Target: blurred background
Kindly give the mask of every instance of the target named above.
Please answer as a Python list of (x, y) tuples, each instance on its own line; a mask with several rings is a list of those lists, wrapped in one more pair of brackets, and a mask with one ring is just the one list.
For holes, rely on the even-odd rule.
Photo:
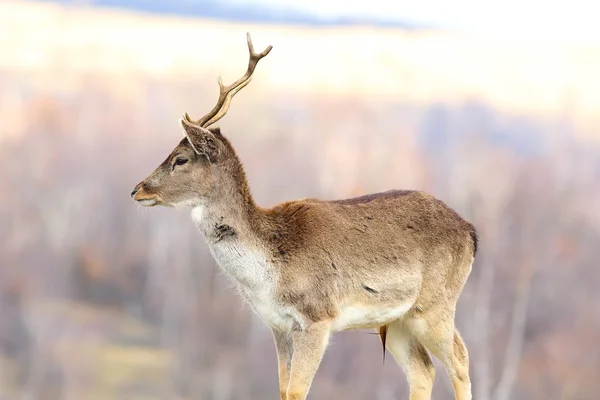
[[(245, 34), (249, 30), (258, 51), (272, 43), (274, 50), (259, 65), (251, 84), (236, 97), (227, 116), (219, 124), (244, 161), (255, 198), (262, 207), (302, 196), (335, 199), (395, 188), (427, 190), (450, 205), (478, 227), (481, 249), (458, 306), (457, 323), (470, 352), (474, 400), (541, 399), (597, 400), (600, 389), (600, 265), (600, 26), (585, 1), (454, 1), (386, 2), (236, 0), (0, 1), (0, 399), (187, 399), (220, 400), (278, 398), (276, 358), (269, 330), (242, 302), (215, 264), (186, 210), (143, 209), (130, 199), (129, 191), (165, 158), (183, 136), (177, 121), (185, 111), (198, 118), (212, 108), (218, 95), (217, 75), (228, 83), (242, 75), (248, 62)], [(409, 396), (405, 376), (389, 355), (383, 364), (379, 339), (366, 330), (336, 334), (313, 384), (313, 399), (404, 399)], [(451, 384), (438, 360), (434, 399), (453, 399)]]

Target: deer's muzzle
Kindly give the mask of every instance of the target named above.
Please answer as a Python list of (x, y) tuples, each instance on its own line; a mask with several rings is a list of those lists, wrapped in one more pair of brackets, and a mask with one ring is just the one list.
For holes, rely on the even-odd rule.
[(141, 205), (144, 206), (153, 206), (159, 203), (160, 200), (158, 195), (150, 192), (147, 186), (143, 181), (135, 187), (131, 193), (131, 197)]

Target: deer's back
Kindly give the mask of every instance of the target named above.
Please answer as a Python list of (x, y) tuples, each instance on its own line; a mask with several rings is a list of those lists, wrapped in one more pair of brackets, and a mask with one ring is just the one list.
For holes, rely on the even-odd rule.
[(424, 192), (418, 191), (401, 191), (397, 190), (378, 193), (349, 199), (329, 201), (309, 199), (284, 203), (268, 211), (272, 223), (264, 230), (269, 232), (267, 239), (274, 245), (281, 256), (291, 257), (307, 251), (314, 251), (318, 248), (342, 258), (349, 256), (373, 260), (378, 257), (391, 256), (402, 262), (417, 261), (425, 263), (446, 254), (450, 257), (459, 258), (466, 250), (473, 254), (476, 250), (476, 236), (474, 227), (441, 201)]
[(279, 261), (281, 275), (289, 292), (301, 293), (305, 290), (320, 291), (323, 298), (332, 297), (347, 302), (362, 302), (367, 297), (378, 296), (381, 300), (406, 298), (407, 303), (423, 296), (424, 304), (444, 290), (458, 294), (468, 275), (476, 247), (476, 237), (474, 227), (442, 202), (427, 193), (416, 191), (390, 191), (343, 200), (327, 201), (309, 199), (284, 203), (268, 211), (271, 223), (265, 230), (274, 259)]

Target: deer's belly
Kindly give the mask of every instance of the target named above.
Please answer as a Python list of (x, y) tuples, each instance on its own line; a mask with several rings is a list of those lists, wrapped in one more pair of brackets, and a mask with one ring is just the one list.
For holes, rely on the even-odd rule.
[(412, 302), (398, 304), (385, 306), (373, 306), (357, 304), (347, 305), (342, 306), (339, 314), (333, 322), (332, 327), (332, 331), (340, 331), (353, 329), (370, 328), (375, 328), (384, 325), (405, 315), (408, 310), (413, 306)]

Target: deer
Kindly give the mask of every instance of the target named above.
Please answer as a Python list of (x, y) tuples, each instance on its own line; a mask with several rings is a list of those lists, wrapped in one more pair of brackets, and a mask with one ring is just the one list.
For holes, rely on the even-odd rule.
[(132, 199), (142, 206), (187, 207), (219, 268), (235, 283), (242, 298), (270, 329), (276, 350), (281, 400), (302, 400), (306, 399), (332, 334), (342, 331), (360, 329), (374, 330), (380, 337), (384, 353), (389, 350), (407, 377), (411, 400), (430, 400), (435, 376), (435, 369), (430, 352), (442, 362), (451, 380), (456, 400), (472, 399), (467, 348), (454, 322), (457, 301), (471, 271), (477, 250), (478, 240), (475, 227), (443, 202), (422, 190), (394, 190), (337, 200), (304, 199), (287, 201), (266, 209), (255, 204), (242, 163), (231, 143), (214, 124), (227, 113), (233, 96), (250, 83), (258, 62), (270, 53), (272, 46), (259, 53), (255, 52), (248, 32), (249, 61), (246, 73), (231, 85), (225, 86), (220, 76), (218, 102), (209, 113), (195, 121), (186, 112), (179, 121), (184, 137), (164, 161), (131, 191)]

